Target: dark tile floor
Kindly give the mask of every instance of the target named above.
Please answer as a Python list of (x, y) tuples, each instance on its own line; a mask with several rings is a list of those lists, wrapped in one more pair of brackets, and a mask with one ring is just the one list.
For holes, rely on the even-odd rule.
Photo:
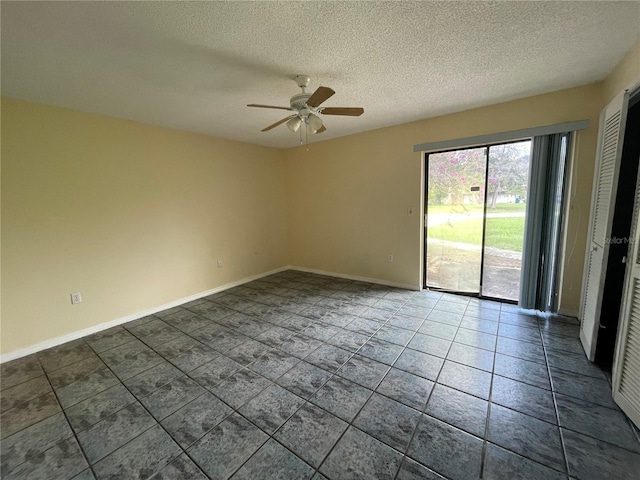
[(578, 340), (578, 326), (570, 321), (542, 319), (521, 314), (514, 306), (432, 292), (414, 292), (290, 271), (204, 298), (1, 366), (1, 474), (4, 479), (90, 479), (94, 478), (215, 479), (397, 479), (581, 479), (640, 479), (640, 444), (635, 430), (612, 401), (606, 374), (586, 360)]

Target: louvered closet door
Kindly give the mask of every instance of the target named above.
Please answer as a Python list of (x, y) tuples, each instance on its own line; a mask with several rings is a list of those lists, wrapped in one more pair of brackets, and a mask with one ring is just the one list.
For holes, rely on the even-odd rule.
[[(625, 292), (622, 305), (619, 329), (613, 368), (613, 396), (614, 400), (635, 424), (640, 428), (640, 226), (639, 222), (640, 212), (640, 196), (638, 196), (635, 207), (632, 228), (632, 237), (634, 242), (629, 249), (629, 257), (625, 281)], [(640, 185), (636, 185), (636, 192), (639, 192)]]
[(598, 144), (591, 210), (589, 236), (586, 255), (581, 305), (581, 325), (580, 338), (588, 358), (594, 361), (599, 323), (599, 318), (609, 246), (608, 241), (611, 230), (624, 132), (628, 102), (628, 93), (621, 93), (603, 110), (600, 120)]

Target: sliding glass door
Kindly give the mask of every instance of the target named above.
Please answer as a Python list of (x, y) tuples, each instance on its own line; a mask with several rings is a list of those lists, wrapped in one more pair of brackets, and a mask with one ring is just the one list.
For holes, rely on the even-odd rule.
[(487, 203), (486, 201), (484, 264), (482, 283), (482, 296), (517, 301), (519, 297), (527, 195), (531, 147), (531, 141), (490, 146), (488, 150)]
[(499, 145), (429, 154), (426, 161), (426, 232), (425, 237), (426, 287), (455, 292), (466, 293), (514, 301), (518, 301), (530, 157), (531, 140)]
[(479, 294), (481, 281), (485, 179), (486, 175), (486, 147), (432, 154), (428, 155), (427, 168), (426, 240), (427, 244), (427, 283), (429, 287), (459, 292)]

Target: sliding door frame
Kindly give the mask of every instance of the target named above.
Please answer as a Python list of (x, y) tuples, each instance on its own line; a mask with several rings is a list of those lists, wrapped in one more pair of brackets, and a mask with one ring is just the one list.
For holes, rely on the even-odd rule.
[[(529, 141), (533, 144), (534, 137), (524, 137), (524, 138), (465, 146), (440, 150), (428, 151), (424, 152), (422, 165), (424, 170), (423, 181), (423, 196), (424, 226), (422, 234), (423, 252), (422, 266), (423, 272), (423, 289), (426, 289), (454, 294), (479, 298), (517, 305), (519, 300), (512, 300), (482, 295), (485, 257), (485, 249), (487, 212), (489, 165), (489, 151), (491, 147)], [(428, 214), (429, 174), (429, 156), (432, 155), (479, 148), (485, 148), (485, 154), (484, 191), (483, 208), (483, 225), (481, 249), (480, 278), (479, 293), (458, 292), (439, 287), (428, 287), (427, 282), (428, 273), (427, 262), (428, 257), (427, 244)]]

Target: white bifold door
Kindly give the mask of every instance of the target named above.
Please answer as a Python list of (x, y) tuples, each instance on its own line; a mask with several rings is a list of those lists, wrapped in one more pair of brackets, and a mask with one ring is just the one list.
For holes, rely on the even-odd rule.
[(640, 220), (640, 194), (640, 174), (636, 187), (636, 199), (632, 224), (632, 233), (627, 262), (624, 291), (616, 349), (613, 366), (613, 399), (634, 423), (640, 427)]
[(602, 302), (613, 216), (620, 164), (629, 97), (627, 92), (622, 92), (601, 112), (591, 211), (580, 313), (581, 322), (580, 339), (590, 361), (594, 361), (600, 320), (600, 311)]

